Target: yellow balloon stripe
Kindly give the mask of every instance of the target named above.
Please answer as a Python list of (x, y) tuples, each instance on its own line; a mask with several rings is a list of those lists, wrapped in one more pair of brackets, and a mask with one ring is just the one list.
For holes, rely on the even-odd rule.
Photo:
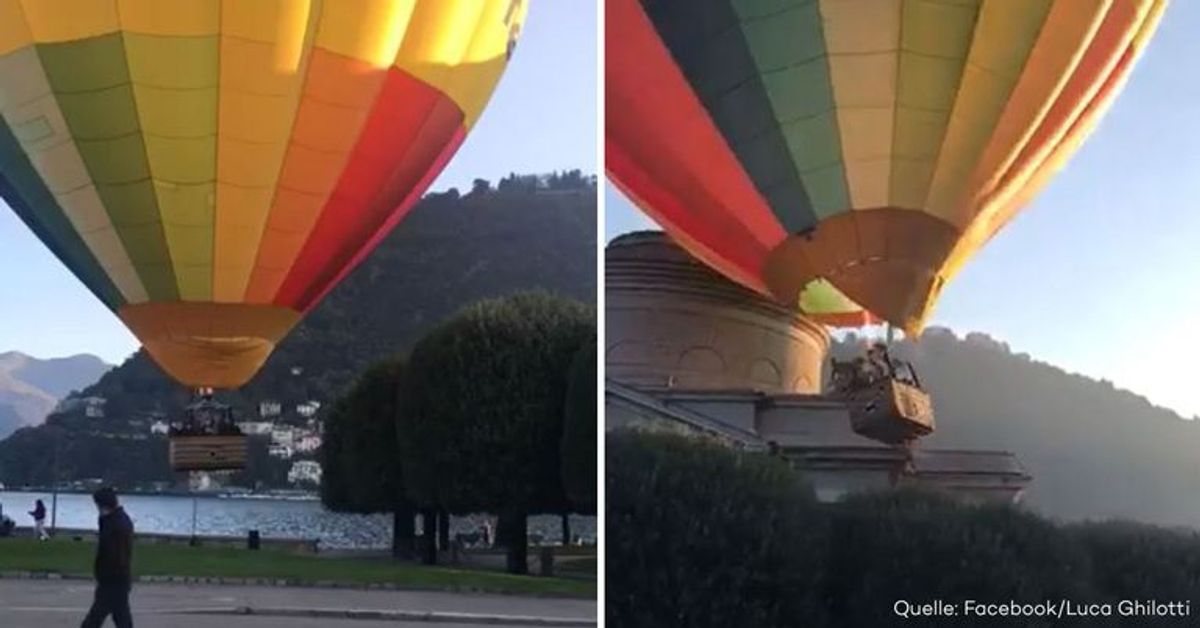
[[(0, 0), (0, 55), (38, 44), (65, 44), (119, 33), (129, 70), (130, 87), (101, 92), (89, 87), (54, 98), (41, 67), (36, 68), (50, 108), (71, 107), (76, 125), (97, 124), (94, 130), (57, 128), (68, 143), (34, 159), (91, 247), (130, 303), (147, 300), (144, 278), (173, 279), (181, 300), (236, 302), (248, 297), (254, 272), (275, 277), (254, 290), (257, 300), (268, 300), (303, 244), (345, 164), (389, 67), (396, 66), (437, 87), (462, 108), (469, 127), (481, 112), (500, 75), (528, 9), (525, 0), (170, 0)], [(123, 220), (126, 241), (140, 226), (145, 208), (157, 204), (165, 258), (145, 249), (135, 263), (112, 221)], [(317, 68), (318, 89), (304, 98), (314, 48), (365, 64), (354, 85), (329, 83), (338, 73)], [(138, 175), (129, 163), (99, 163), (100, 150), (130, 154), (142, 150), (150, 181), (143, 190), (112, 185)], [(16, 131), (37, 120), (12, 113), (4, 118)], [(85, 151), (73, 147), (76, 138), (90, 142)], [(132, 136), (114, 137), (115, 129), (127, 127)], [(272, 246), (265, 253), (261, 246), (273, 232)], [(46, 118), (63, 121), (61, 112)]]
[(64, 42), (92, 38), (111, 33), (119, 30), (118, 4), (115, 0), (102, 1), (94, 0), (18, 0), (35, 43), (49, 43)]
[(1009, 169), (1001, 183), (986, 198), (981, 208), (981, 214), (995, 213), (993, 208), (1003, 208), (1026, 187), (1049, 157), (1064, 141), (1085, 109), (1092, 106), (1094, 100), (1129, 49), (1137, 33), (1137, 27), (1145, 21), (1151, 5), (1151, 0), (1132, 0), (1112, 5), (1083, 60), (1076, 68), (1058, 100), (1041, 123), (1015, 163)]
[(978, 10), (978, 2), (940, 3), (905, 0), (900, 21), (900, 54), (896, 85), (897, 104), (893, 126), (892, 160), (890, 175), (890, 207), (922, 210), (926, 201), (936, 164), (969, 52)]
[(1048, 14), (1042, 33), (1030, 54), (1024, 70), (970, 179), (967, 194), (972, 207), (977, 207), (999, 184), (1004, 174), (1019, 156), (1057, 100), (1079, 62), (1083, 57), (1109, 9), (1110, 0), (1078, 0), (1077, 2), (1055, 3)]
[(214, 260), (214, 235), (212, 227), (216, 189), (217, 109), (217, 61), (220, 50), (221, 3), (208, 0), (118, 0), (118, 10), (140, 126), (168, 249), (180, 300), (199, 301), (212, 299), (212, 267)]
[[(1141, 19), (1130, 28), (1132, 32), (1125, 49), (1129, 56), (1124, 65), (1112, 68), (1112, 72), (1106, 80), (1097, 79), (1097, 83), (1104, 83), (1095, 92), (1094, 96), (1079, 113), (1068, 132), (1061, 135), (1061, 140), (1038, 166), (1032, 175), (1024, 180), (1024, 186), (1014, 193), (1007, 196), (1002, 204), (996, 204), (991, 212), (987, 213), (972, 226), (980, 232), (984, 244), (989, 240), (1023, 208), (1065, 164), (1091, 133), (1128, 80), (1129, 71), (1157, 26), (1166, 7), (1167, 0), (1153, 0), (1141, 15)], [(964, 261), (951, 258), (951, 270), (956, 271)]]
[[(1114, 74), (1092, 77), (1096, 85), (1095, 97), (1087, 102), (1069, 130), (1045, 160), (1025, 182), (1024, 187), (1004, 200), (1003, 204), (997, 203), (990, 206), (978, 216), (965, 233), (949, 256), (938, 275), (946, 281), (956, 275), (975, 252), (1002, 228), (1050, 179), (1066, 162), (1088, 136), (1120, 91), (1132, 66), (1155, 30), (1167, 5), (1167, 0), (1154, 0), (1138, 12), (1138, 20), (1127, 22), (1129, 34), (1125, 46), (1129, 56), (1124, 65), (1109, 69)], [(926, 311), (931, 308), (934, 298), (926, 304)]]
[(322, 16), (317, 46), (347, 57), (363, 61), (378, 69), (389, 67), (406, 35), (415, 6), (414, 0), (342, 0), (334, 2), (327, 1), (322, 4)]
[(305, 72), (303, 90), (293, 124), (289, 130), (289, 142), (246, 291), (240, 298), (256, 303), (271, 303), (305, 243), (351, 154), (385, 78), (388, 65), (380, 63), (380, 48), (392, 41), (396, 24), (370, 20), (395, 19), (407, 30), (411, 3), (394, 0), (356, 0), (352, 2), (322, 2), (315, 46), (321, 50), (310, 59)]
[(220, 30), (222, 3), (214, 0), (118, 0), (118, 13), (122, 28), (128, 32), (151, 35), (177, 37), (200, 37), (216, 35)]
[(1045, 24), (1051, 4), (1050, 0), (986, 0), (981, 9), (975, 37), (933, 178), (928, 201), (928, 212), (962, 228), (972, 215), (972, 206), (963, 199), (968, 178), (990, 138)]
[[(181, 301), (204, 301), (212, 299), (213, 237), (213, 204), (215, 200), (217, 134), (218, 38), (216, 34), (216, 3), (206, 3), (213, 11), (196, 17), (195, 28), (184, 28), (192, 14), (173, 20), (141, 1), (121, 0), (121, 15), (130, 74), (134, 89), (134, 98), (151, 177)], [(132, 8), (141, 9), (149, 15), (138, 15), (131, 24), (126, 22)], [(194, 8), (195, 1), (178, 4), (182, 8)], [(183, 31), (190, 34), (169, 37)]]
[(321, 14), (319, 1), (287, 0), (280, 2), (247, 2), (224, 0), (222, 7), (221, 57), (238, 61), (220, 64), (219, 123), (213, 283), (213, 299), (223, 303), (239, 302), (244, 298), (253, 270), (296, 117)]
[(422, 3), (418, 6), (408, 33), (395, 59), (395, 65), (448, 95), (464, 113), (465, 125), (469, 131), (482, 112), (505, 66), (510, 45), (515, 44), (526, 15), (528, 3), (523, 0), (441, 0), (434, 3)]
[(893, 121), (895, 116), (897, 67), (899, 62), (899, 42), (902, 0), (821, 0), (820, 5), (838, 125), (841, 136), (842, 156), (852, 209), (883, 207), (888, 204), (892, 156)]

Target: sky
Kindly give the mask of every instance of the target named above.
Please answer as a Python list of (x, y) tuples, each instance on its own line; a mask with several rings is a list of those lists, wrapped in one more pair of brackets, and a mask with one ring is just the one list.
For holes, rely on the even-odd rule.
[[(495, 181), (511, 172), (536, 173), (579, 168), (589, 175), (597, 172), (597, 36), (596, 3), (591, 0), (540, 0), (532, 3), (516, 52), (488, 106), (453, 160), (430, 189), (436, 191), (454, 187), (466, 190), (477, 177)], [(0, 285), (5, 287), (0, 300), (0, 352), (18, 350), (41, 359), (89, 352), (116, 364), (138, 348), (137, 341), (114, 316), (80, 284), (0, 201)]]
[[(1194, 392), (1200, 379), (1200, 162), (1200, 82), (1193, 80), (1200, 60), (1200, 2), (1172, 2), (1156, 34), (1115, 105), (1068, 165), (1024, 212), (988, 244), (945, 289), (931, 324), (949, 327), (961, 336), (971, 331), (982, 331), (1033, 357), (1070, 371), (1108, 380), (1188, 417), (1200, 414), (1200, 396)], [(609, 184), (605, 192), (606, 237), (653, 226)]]

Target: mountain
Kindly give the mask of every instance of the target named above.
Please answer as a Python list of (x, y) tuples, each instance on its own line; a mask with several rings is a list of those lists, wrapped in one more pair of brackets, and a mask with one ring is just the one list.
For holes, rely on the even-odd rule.
[(71, 393), (97, 381), (101, 375), (112, 367), (95, 356), (83, 354), (62, 358), (38, 359), (19, 352), (0, 353), (0, 438), (4, 438), (18, 427), (40, 423), (52, 410), (58, 401)]
[(113, 367), (96, 356), (88, 354), (80, 354), (63, 358), (37, 359), (19, 352), (0, 353), (0, 371), (10, 373), (14, 378), (40, 389), (56, 399), (64, 398), (70, 393), (95, 382), (101, 375)]
[[(238, 391), (220, 391), (217, 397), (233, 406), (238, 417), (253, 418), (261, 401), (278, 401), (284, 409), (282, 421), (299, 423), (296, 405), (313, 400), (329, 405), (371, 362), (407, 351), (426, 331), (471, 302), (536, 288), (594, 304), (597, 296), (596, 181), (575, 171), (551, 176), (511, 175), (494, 187), (480, 179), (466, 195), (454, 189), (427, 195), (371, 255), (318, 305), (277, 348), (258, 375)], [(80, 393), (105, 398), (104, 419), (86, 419), (79, 410), (49, 416), (46, 428), (20, 430), (0, 445), (0, 481), (10, 485), (43, 483), (49, 478), (55, 432), (60, 435), (60, 472), (64, 478), (105, 478), (122, 486), (172, 478), (165, 466), (165, 445), (160, 438), (146, 438), (148, 416), (175, 415), (190, 401), (191, 392), (166, 378), (143, 352), (139, 352)], [(259, 459), (260, 470), (248, 470), (243, 481), (270, 484), (280, 481), (278, 465)]]
[[(960, 338), (947, 329), (927, 329), (917, 344), (906, 340), (893, 345), (893, 355), (914, 362), (923, 385), (932, 393), (937, 423), (936, 433), (920, 441), (923, 447), (1000, 449), (1014, 452), (1034, 477), (1024, 502), (1041, 513), (1065, 520), (1112, 518), (1128, 518), (1166, 525), (1200, 528), (1200, 423), (1154, 405), (1140, 395), (1114, 387), (1111, 382), (1073, 374), (1020, 353), (1013, 353), (1007, 345), (979, 332)], [(851, 337), (834, 345), (833, 351), (843, 356), (854, 352), (859, 340)]]

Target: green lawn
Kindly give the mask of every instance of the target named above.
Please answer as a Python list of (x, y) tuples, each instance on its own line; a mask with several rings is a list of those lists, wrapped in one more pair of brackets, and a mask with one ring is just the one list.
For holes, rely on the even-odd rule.
[(594, 579), (597, 573), (597, 559), (595, 555), (581, 556), (574, 557), (570, 556), (556, 558), (556, 565), (557, 573), (566, 574), (577, 574), (582, 577), (589, 576)]
[[(266, 550), (225, 549), (156, 544), (136, 545), (134, 559), (135, 575), (171, 575), (175, 576), (284, 579), (302, 583), (329, 581), (346, 584), (392, 583), (400, 587), (427, 589), (467, 589), (503, 593), (596, 597), (596, 583), (569, 579), (516, 576), (502, 573), (424, 566), (381, 559), (348, 559), (298, 555)], [(41, 543), (28, 539), (0, 539), (0, 571), (31, 571), (86, 575), (90, 573), (94, 551), (92, 543), (67, 540), (57, 540)]]

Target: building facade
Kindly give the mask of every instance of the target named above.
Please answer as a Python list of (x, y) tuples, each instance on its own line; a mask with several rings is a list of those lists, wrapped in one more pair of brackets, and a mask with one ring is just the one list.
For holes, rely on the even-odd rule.
[(823, 327), (786, 308), (729, 281), (695, 261), (661, 233), (634, 233), (614, 240), (606, 249), (606, 367), (605, 408), (607, 429), (647, 429), (708, 436), (739, 449), (783, 456), (812, 482), (820, 500), (834, 500), (852, 492), (903, 486), (918, 486), (949, 491), (969, 499), (1017, 501), (1031, 478), (1013, 453), (1001, 451), (922, 448), (919, 443), (899, 446), (878, 442), (853, 431), (849, 405), (820, 394), (829, 338)]

